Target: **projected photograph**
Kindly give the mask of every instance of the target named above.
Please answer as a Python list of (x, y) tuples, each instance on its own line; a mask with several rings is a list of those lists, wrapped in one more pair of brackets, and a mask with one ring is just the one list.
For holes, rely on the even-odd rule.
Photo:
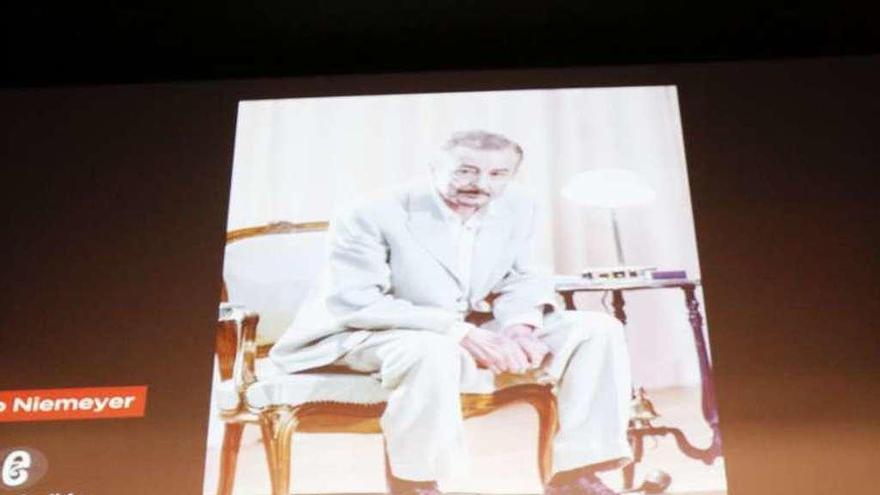
[(559, 495), (623, 493), (727, 494), (700, 270), (676, 86), (646, 86), (303, 98), (241, 101), (238, 108), (205, 469), (204, 494), (545, 494)]

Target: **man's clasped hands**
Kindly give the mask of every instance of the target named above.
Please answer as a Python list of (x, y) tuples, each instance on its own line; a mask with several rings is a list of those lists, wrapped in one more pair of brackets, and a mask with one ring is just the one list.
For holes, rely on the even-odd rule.
[(507, 327), (498, 332), (494, 332), (478, 327), (471, 329), (462, 340), (461, 344), (470, 354), (479, 365), (489, 369), (496, 374), (504, 372), (518, 374), (540, 367), (546, 357), (550, 352), (550, 348), (534, 334), (534, 329), (531, 325), (521, 324), (516, 324)]

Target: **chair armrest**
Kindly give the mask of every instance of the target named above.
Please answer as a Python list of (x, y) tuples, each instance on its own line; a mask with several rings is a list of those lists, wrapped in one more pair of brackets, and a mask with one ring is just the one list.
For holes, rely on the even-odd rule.
[(217, 343), (217, 351), (222, 379), (233, 379), (237, 391), (242, 394), (249, 385), (257, 381), (255, 366), (257, 355), (256, 331), (259, 320), (259, 314), (246, 308), (245, 306), (221, 302), (218, 328)]

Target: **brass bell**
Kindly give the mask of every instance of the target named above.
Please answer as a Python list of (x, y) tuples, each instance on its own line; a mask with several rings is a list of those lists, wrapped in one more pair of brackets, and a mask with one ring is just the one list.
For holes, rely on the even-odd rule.
[(644, 388), (640, 387), (637, 392), (631, 403), (631, 420), (635, 423), (637, 427), (644, 428), (652, 427), (651, 422), (659, 416), (652, 403), (648, 398)]
[(488, 313), (492, 312), (492, 306), (488, 301), (484, 300), (480, 300), (474, 302), (472, 306), (473, 311), (484, 313)]

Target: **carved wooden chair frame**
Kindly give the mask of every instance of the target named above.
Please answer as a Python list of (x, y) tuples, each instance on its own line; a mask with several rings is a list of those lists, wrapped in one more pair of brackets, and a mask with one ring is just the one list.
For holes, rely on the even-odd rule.
[[(217, 495), (232, 495), (238, 454), (244, 427), (249, 424), (260, 425), (270, 474), (272, 495), (289, 495), (292, 436), (294, 432), (381, 433), (379, 420), (386, 403), (362, 404), (335, 402), (309, 402), (293, 406), (279, 405), (260, 409), (251, 407), (245, 399), (246, 389), (258, 380), (255, 369), (256, 359), (266, 357), (273, 343), (257, 341), (258, 314), (242, 308), (237, 319), (219, 322), (216, 345), (221, 380), (233, 380), (239, 397), (237, 407), (232, 410), (221, 410), (220, 417), (224, 424), (224, 434), (221, 453)], [(511, 403), (526, 402), (536, 409), (539, 421), (537, 462), (542, 483), (547, 483), (551, 473), (551, 453), (552, 439), (558, 426), (556, 399), (549, 385), (521, 384), (499, 390), (491, 394), (462, 394), (461, 400), (463, 416), (467, 418), (484, 415)], [(266, 225), (231, 231), (227, 234), (227, 244), (241, 240), (266, 235), (326, 231), (328, 222), (293, 223), (277, 222)], [(224, 282), (221, 300), (226, 303), (227, 293)]]

